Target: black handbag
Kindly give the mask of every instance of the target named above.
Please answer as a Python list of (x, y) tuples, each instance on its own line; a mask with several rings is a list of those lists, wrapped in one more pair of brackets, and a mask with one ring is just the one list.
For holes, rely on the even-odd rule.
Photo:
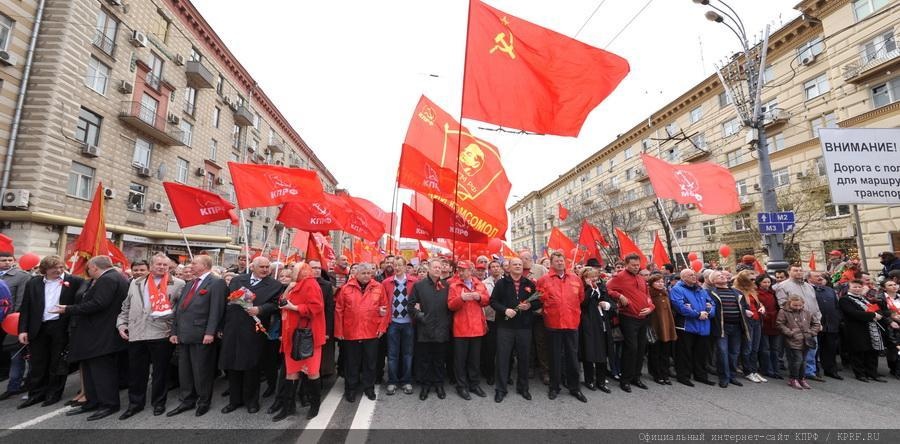
[(314, 352), (314, 342), (313, 333), (311, 326), (304, 328), (298, 326), (294, 331), (292, 335), (291, 359), (298, 361), (311, 357)]

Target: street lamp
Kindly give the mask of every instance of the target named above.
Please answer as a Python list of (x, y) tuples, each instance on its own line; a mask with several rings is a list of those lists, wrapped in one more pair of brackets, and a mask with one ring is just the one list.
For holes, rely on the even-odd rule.
[[(713, 8), (704, 14), (708, 20), (725, 25), (737, 36), (743, 49), (744, 65), (744, 73), (734, 64), (727, 64), (719, 68), (717, 72), (722, 83), (744, 125), (750, 128), (749, 141), (755, 140), (760, 174), (759, 184), (761, 188), (763, 210), (769, 213), (777, 211), (777, 198), (767, 144), (765, 128), (765, 118), (761, 110), (761, 92), (764, 82), (764, 75), (769, 33), (769, 26), (766, 27), (763, 40), (759, 45), (750, 46), (744, 26), (737, 13), (724, 1), (718, 0), (714, 2), (724, 6), (728, 11), (718, 7), (711, 0), (691, 0), (695, 3)], [(768, 251), (769, 260), (767, 266), (769, 270), (786, 269), (788, 265), (784, 259), (783, 235), (764, 235)], [(742, 83), (746, 78), (746, 96)]]

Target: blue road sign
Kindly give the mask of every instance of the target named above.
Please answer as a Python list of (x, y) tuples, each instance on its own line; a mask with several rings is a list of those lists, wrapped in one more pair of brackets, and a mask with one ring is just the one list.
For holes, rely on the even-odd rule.
[(758, 213), (757, 214), (757, 220), (759, 224), (767, 223), (771, 221), (771, 217), (770, 213), (762, 212)]
[(760, 223), (759, 226), (760, 233), (765, 234), (784, 234), (784, 223)]
[(779, 212), (771, 213), (772, 221), (774, 222), (791, 223), (795, 223), (795, 216), (793, 212), (789, 211), (787, 212)]

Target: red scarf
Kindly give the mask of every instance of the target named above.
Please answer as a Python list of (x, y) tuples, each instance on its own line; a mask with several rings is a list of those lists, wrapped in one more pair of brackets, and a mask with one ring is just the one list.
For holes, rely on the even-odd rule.
[(893, 298), (889, 297), (886, 293), (885, 295), (885, 299), (887, 307), (891, 313), (900, 313), (900, 305), (894, 302)]
[(168, 274), (164, 274), (158, 286), (156, 286), (155, 281), (152, 275), (147, 275), (147, 285), (151, 309), (151, 317), (160, 317), (172, 314), (172, 307), (168, 298), (167, 287), (169, 276)]

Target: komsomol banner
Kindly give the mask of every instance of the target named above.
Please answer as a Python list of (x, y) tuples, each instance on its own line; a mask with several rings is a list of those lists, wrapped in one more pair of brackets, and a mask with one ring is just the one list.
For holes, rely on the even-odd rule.
[(179, 227), (184, 228), (234, 218), (231, 210), (235, 208), (232, 204), (217, 194), (197, 188), (172, 182), (163, 182), (163, 186)]
[[(399, 168), (421, 168), (421, 173), (411, 174), (398, 171), (399, 186), (427, 195), (452, 208), (473, 228), (489, 237), (504, 237), (508, 224), (505, 206), (511, 186), (503, 167), (498, 149), (489, 143), (475, 137), (447, 113), (423, 95), (412, 116), (404, 143), (402, 156), (406, 157), (409, 150), (414, 149), (429, 161), (418, 165), (404, 164)], [(450, 189), (445, 185), (447, 175), (452, 175), (456, 180), (455, 186)]]
[(233, 181), (236, 196), (239, 208), (251, 208), (276, 206), (286, 202), (318, 198), (324, 193), (323, 187), (315, 171), (305, 169), (268, 165), (245, 164), (232, 162), (227, 162)]
[(435, 199), (433, 213), (433, 224), (432, 235), (438, 238), (442, 238), (471, 243), (487, 243), (490, 238), (483, 233), (477, 231), (464, 220), (462, 216), (454, 212), (448, 207), (436, 200)]

